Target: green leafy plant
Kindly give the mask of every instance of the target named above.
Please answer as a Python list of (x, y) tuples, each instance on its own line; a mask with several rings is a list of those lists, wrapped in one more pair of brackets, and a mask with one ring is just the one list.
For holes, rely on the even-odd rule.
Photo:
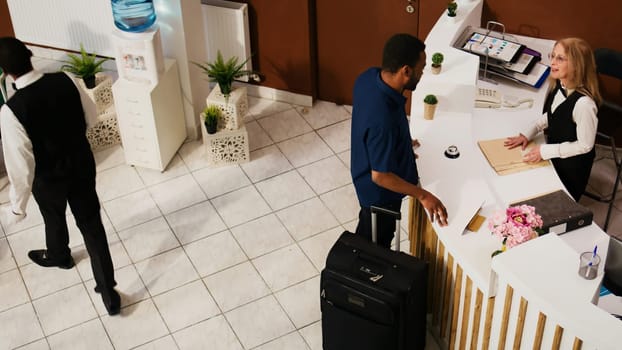
[(453, 17), (455, 17), (457, 11), (458, 5), (455, 1), (451, 0), (453, 1), (449, 1), (448, 6), (447, 4), (448, 16)]
[(437, 52), (433, 54), (431, 59), (432, 61), (432, 65), (436, 67), (441, 65), (444, 59), (444, 55), (442, 53), (438, 52)]
[(209, 105), (204, 108), (203, 112), (204, 122), (208, 133), (212, 134), (216, 132), (219, 120), (221, 116), (221, 111), (219, 107), (215, 105)]
[(221, 93), (227, 98), (228, 98), (232, 90), (231, 86), (234, 79), (254, 74), (254, 72), (250, 70), (244, 70), (243, 68), (250, 58), (248, 58), (241, 63), (238, 63), (238, 57), (233, 56), (225, 61), (220, 51), (218, 51), (216, 60), (213, 62), (207, 62), (204, 64), (193, 62), (196, 66), (202, 69), (204, 74), (208, 76), (210, 82), (217, 82), (220, 88)]
[(432, 94), (429, 94), (425, 96), (423, 101), (427, 104), (431, 104), (433, 105), (438, 103), (438, 100), (436, 96)]
[(83, 79), (87, 88), (91, 88), (95, 87), (95, 77), (96, 73), (103, 71), (102, 64), (111, 58), (103, 58), (98, 60), (96, 54), (89, 54), (85, 51), (84, 46), (80, 43), (80, 53), (79, 55), (68, 53), (69, 60), (65, 60), (63, 65), (61, 66), (61, 70), (73, 74), (78, 77)]

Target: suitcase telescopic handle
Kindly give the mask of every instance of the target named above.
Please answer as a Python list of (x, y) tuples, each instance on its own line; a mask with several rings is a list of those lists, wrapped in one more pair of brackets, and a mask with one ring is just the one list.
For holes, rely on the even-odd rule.
[(400, 252), (400, 228), (401, 212), (374, 206), (370, 206), (370, 208), (372, 219), (372, 241), (377, 244), (377, 213), (385, 214), (386, 215), (393, 216), (397, 222), (396, 223), (396, 251)]

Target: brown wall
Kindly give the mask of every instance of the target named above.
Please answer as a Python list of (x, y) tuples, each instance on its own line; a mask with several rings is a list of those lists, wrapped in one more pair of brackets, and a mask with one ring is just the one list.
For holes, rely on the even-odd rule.
[(12, 25), (8, 8), (7, 0), (0, 0), (0, 37), (9, 36), (13, 36), (14, 34)]
[[(593, 0), (589, 1), (567, 0), (526, 0), (518, 1), (496, 0), (485, 0), (482, 18), (483, 25), (489, 20), (494, 20), (505, 24), (507, 32), (552, 39), (558, 39), (571, 36), (580, 37), (588, 41), (593, 48), (608, 47), (622, 52), (622, 0)], [(622, 104), (622, 82), (611, 79), (604, 79), (601, 83), (601, 89), (604, 96)]]
[(316, 41), (311, 37), (314, 26), (314, 22), (311, 4), (312, 0), (244, 0), (237, 1), (249, 4), (249, 21), (251, 36), (251, 46), (253, 54), (253, 67), (261, 73), (265, 80), (261, 85), (306, 95), (315, 96), (315, 65), (312, 53), (312, 44)]

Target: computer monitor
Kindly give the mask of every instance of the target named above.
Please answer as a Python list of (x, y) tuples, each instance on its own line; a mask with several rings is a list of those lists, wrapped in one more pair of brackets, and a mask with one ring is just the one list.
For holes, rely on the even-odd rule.
[(605, 264), (603, 282), (603, 286), (617, 296), (622, 296), (622, 241), (614, 237), (610, 237), (610, 239), (607, 256)]

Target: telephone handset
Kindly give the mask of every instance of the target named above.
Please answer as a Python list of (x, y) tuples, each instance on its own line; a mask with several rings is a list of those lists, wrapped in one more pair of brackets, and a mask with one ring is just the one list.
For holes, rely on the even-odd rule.
[(478, 87), (478, 91), (475, 97), (475, 107), (480, 108), (500, 108), (502, 104), (501, 94), (496, 90), (486, 88), (482, 88)]

